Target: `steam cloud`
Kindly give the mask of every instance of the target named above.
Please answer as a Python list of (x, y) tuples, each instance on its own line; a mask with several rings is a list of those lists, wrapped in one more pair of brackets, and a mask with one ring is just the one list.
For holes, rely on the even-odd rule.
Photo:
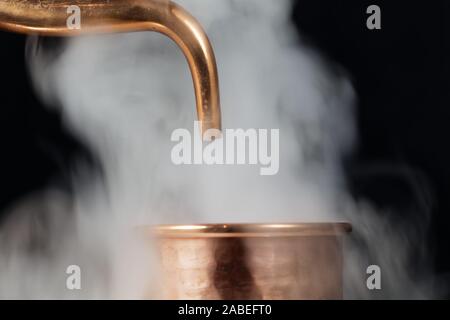
[[(353, 223), (358, 242), (348, 243), (347, 268), (347, 297), (364, 298), (374, 297), (365, 286), (365, 269), (370, 263), (382, 264), (383, 286), (399, 289), (387, 291), (394, 297), (423, 297), (430, 293), (417, 286), (407, 272), (409, 240), (395, 230), (390, 230), (369, 206), (354, 203), (348, 196), (340, 160), (355, 144), (355, 129), (353, 110), (355, 95), (350, 82), (343, 72), (332, 72), (327, 62), (314, 50), (303, 44), (289, 20), (291, 5), (287, 0), (218, 1), (213, 4), (200, 0), (178, 1), (202, 23), (214, 47), (219, 71), (223, 124), (224, 128), (280, 128), (280, 170), (276, 176), (260, 176), (256, 166), (176, 166), (170, 161), (171, 133), (176, 128), (192, 128), (195, 118), (192, 82), (187, 64), (180, 50), (167, 37), (151, 32), (76, 38), (70, 39), (59, 54), (46, 50), (35, 37), (29, 40), (28, 57), (30, 72), (38, 93), (50, 105), (59, 106), (67, 124), (100, 160), (102, 172), (94, 172), (83, 162), (73, 174), (74, 198), (58, 190), (45, 191), (20, 203), (0, 232), (0, 296), (8, 298), (138, 298), (146, 288), (141, 285), (152, 281), (151, 258), (137, 243), (129, 243), (135, 225), (160, 223), (330, 221), (348, 220)], [(72, 264), (80, 265), (83, 273), (82, 291), (70, 291), (65, 288), (66, 268)]]

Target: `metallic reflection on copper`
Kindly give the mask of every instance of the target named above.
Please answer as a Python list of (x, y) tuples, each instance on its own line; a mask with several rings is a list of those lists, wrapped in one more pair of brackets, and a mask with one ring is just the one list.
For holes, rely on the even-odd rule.
[(158, 251), (161, 261), (163, 287), (159, 299), (342, 299), (343, 293), (342, 265), (343, 261), (342, 235), (351, 231), (351, 225), (344, 223), (305, 223), (301, 224), (241, 224), (219, 225), (165, 226), (148, 229), (150, 238), (154, 241), (156, 237)]
[[(198, 117), (202, 124), (202, 133), (209, 129), (221, 129), (221, 118), (219, 96), (218, 78), (214, 53), (208, 38), (197, 20), (180, 6), (168, 0), (24, 0), (0, 0), (0, 29), (21, 33), (49, 36), (74, 36), (87, 33), (108, 33), (142, 31), (154, 31), (159, 32), (171, 38), (182, 50), (189, 64), (194, 84)], [(76, 5), (80, 8), (81, 18), (81, 29), (70, 29), (67, 25), (68, 16), (72, 15), (67, 10), (70, 5)]]

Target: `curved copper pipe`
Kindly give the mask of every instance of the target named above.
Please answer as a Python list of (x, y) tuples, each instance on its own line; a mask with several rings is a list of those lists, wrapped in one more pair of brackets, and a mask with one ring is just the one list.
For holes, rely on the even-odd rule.
[[(202, 123), (202, 133), (211, 128), (221, 130), (221, 120), (217, 68), (213, 50), (206, 34), (196, 19), (180, 6), (168, 0), (54, 0), (0, 0), (0, 29), (20, 33), (50, 36), (73, 36), (88, 33), (108, 33), (142, 31), (156, 31), (169, 37), (181, 48), (188, 62), (192, 76), (194, 85), (198, 118)], [(67, 11), (72, 4), (80, 7), (81, 19), (80, 29), (70, 29), (67, 25), (68, 17), (72, 14)]]

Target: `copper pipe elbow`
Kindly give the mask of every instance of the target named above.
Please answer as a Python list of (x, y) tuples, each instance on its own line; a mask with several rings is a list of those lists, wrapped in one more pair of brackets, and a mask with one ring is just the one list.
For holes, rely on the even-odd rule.
[[(89, 33), (110, 33), (144, 31), (154, 31), (164, 34), (173, 40), (183, 52), (189, 65), (194, 85), (198, 118), (202, 124), (201, 128), (203, 133), (210, 129), (221, 129), (221, 117), (217, 69), (214, 53), (208, 38), (203, 29), (196, 19), (180, 6), (168, 0), (54, 0), (0, 0), (0, 29), (25, 34), (36, 34), (46, 36), (74, 36)], [(68, 8), (73, 5), (79, 6), (80, 10), (81, 23), (79, 29), (72, 29), (67, 26), (67, 22), (69, 15)]]

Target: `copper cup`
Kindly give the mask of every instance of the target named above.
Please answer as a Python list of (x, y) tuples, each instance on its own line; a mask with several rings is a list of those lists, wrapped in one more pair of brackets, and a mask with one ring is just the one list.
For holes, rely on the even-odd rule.
[(158, 298), (163, 299), (343, 299), (343, 257), (342, 236), (351, 231), (351, 225), (346, 223), (301, 223), (299, 224), (223, 224), (187, 225), (165, 225), (152, 228), (152, 234), (156, 239), (156, 245), (161, 264), (163, 288)]

